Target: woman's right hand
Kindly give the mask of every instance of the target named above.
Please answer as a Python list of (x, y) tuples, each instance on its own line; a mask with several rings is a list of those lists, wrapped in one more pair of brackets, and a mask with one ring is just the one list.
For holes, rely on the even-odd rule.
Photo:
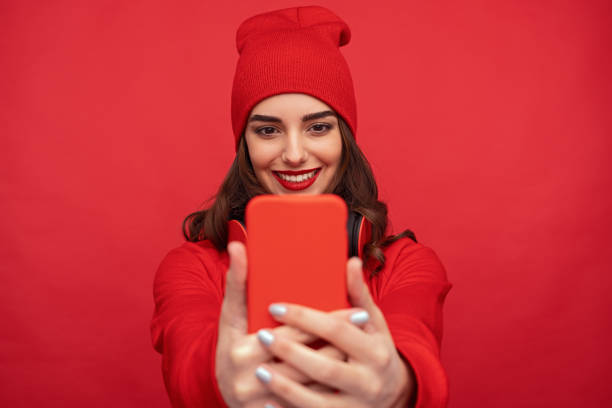
[[(244, 407), (249, 408), (262, 407), (269, 402), (277, 402), (269, 392), (255, 376), (255, 370), (261, 363), (266, 363), (293, 380), (304, 384), (310, 382), (310, 378), (284, 363), (272, 363), (272, 354), (263, 347), (256, 334), (247, 334), (246, 278), (247, 274), (247, 259), (244, 245), (238, 242), (230, 242), (227, 247), (230, 258), (230, 263), (226, 278), (225, 293), (221, 311), (215, 360), (215, 373), (220, 391), (226, 403), (231, 407)], [(305, 344), (316, 339), (313, 335), (288, 326), (280, 326), (270, 330), (274, 334)], [(317, 351), (343, 361), (347, 356), (332, 345), (327, 345)], [(320, 384), (312, 384), (320, 389)]]

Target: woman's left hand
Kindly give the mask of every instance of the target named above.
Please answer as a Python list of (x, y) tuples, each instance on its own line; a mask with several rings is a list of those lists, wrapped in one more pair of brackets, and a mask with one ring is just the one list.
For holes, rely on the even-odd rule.
[(405, 407), (415, 387), (414, 375), (397, 351), (382, 312), (375, 304), (363, 280), (361, 259), (351, 258), (347, 264), (347, 275), (349, 298), (356, 309), (348, 318), (342, 318), (317, 310), (294, 304), (275, 304), (269, 310), (279, 322), (313, 334), (327, 341), (348, 355), (347, 361), (338, 361), (321, 355), (307, 346), (280, 336), (273, 336), (267, 331), (260, 331), (258, 338), (275, 356), (299, 370), (318, 383), (339, 391), (338, 393), (317, 391), (291, 380), (267, 365), (258, 367), (256, 374), (272, 393), (294, 406), (303, 408), (316, 407)]

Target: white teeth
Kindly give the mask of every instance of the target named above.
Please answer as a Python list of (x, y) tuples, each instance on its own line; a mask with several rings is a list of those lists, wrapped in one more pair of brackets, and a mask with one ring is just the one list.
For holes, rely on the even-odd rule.
[(280, 173), (275, 173), (281, 178), (284, 180), (297, 183), (311, 178), (315, 175), (316, 171), (317, 170), (313, 170), (312, 172), (296, 176), (294, 175), (288, 175)]

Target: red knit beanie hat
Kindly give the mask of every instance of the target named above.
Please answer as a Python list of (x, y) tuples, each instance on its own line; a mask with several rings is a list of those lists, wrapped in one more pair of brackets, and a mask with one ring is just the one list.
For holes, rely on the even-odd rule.
[(233, 84), (231, 109), (233, 130), (237, 147), (251, 109), (264, 98), (281, 93), (303, 93), (316, 97), (334, 109), (347, 123), (354, 135), (356, 134), (356, 104), (352, 79), (349, 68), (339, 48), (349, 42), (351, 36), (350, 29), (344, 21), (327, 9), (317, 6), (308, 6), (283, 9), (260, 14), (247, 19), (239, 26), (236, 36), (237, 49), (240, 55), (237, 65)]

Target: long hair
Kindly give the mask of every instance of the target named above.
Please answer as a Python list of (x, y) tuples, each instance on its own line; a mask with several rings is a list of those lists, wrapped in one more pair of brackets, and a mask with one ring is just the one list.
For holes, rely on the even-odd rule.
[[(335, 194), (344, 199), (349, 210), (359, 213), (371, 223), (372, 227), (371, 239), (365, 245), (363, 249), (364, 266), (373, 277), (384, 267), (385, 257), (382, 248), (404, 237), (408, 237), (416, 241), (414, 233), (408, 229), (397, 235), (386, 236), (388, 221), (387, 205), (378, 199), (378, 188), (370, 165), (355, 141), (352, 132), (344, 120), (338, 114), (337, 118), (343, 145), (341, 163), (325, 192)], [(244, 134), (240, 139), (235, 158), (213, 201), (209, 208), (191, 213), (183, 220), (183, 233), (186, 240), (193, 242), (205, 239), (209, 239), (220, 252), (226, 249), (228, 236), (228, 220), (233, 219), (244, 220), (246, 206), (250, 199), (260, 194), (270, 194), (258, 183), (249, 156)]]

